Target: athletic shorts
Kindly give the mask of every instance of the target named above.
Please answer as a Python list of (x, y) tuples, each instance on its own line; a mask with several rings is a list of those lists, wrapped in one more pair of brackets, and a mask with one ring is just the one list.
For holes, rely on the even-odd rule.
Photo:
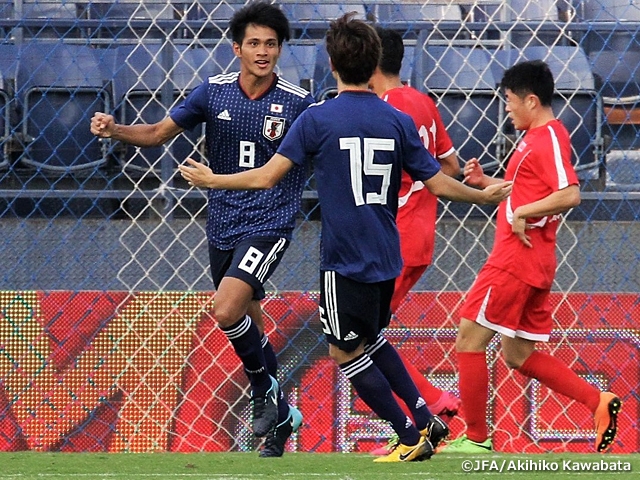
[(548, 341), (553, 324), (549, 299), (550, 290), (532, 287), (505, 271), (485, 264), (471, 288), (464, 304), (460, 311), (460, 316), (511, 338), (518, 337), (534, 341)]
[(328, 342), (346, 352), (353, 352), (365, 339), (367, 343), (375, 341), (382, 329), (389, 325), (390, 317), (390, 303), (395, 283), (393, 279), (375, 283), (364, 283), (352, 280), (332, 271), (321, 271), (321, 281), (319, 310), (323, 331)]
[(214, 285), (217, 290), (224, 277), (231, 277), (239, 279), (252, 286), (254, 290), (253, 300), (261, 300), (265, 297), (264, 284), (274, 272), (290, 242), (284, 238), (275, 238), (257, 237), (243, 240), (232, 250), (220, 250), (209, 244), (210, 266)]

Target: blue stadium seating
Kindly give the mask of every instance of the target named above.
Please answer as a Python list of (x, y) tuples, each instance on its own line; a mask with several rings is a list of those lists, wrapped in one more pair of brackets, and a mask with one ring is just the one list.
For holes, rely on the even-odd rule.
[[(233, 71), (237, 60), (228, 42), (221, 42), (212, 50), (199, 48), (195, 49), (183, 48), (179, 50), (169, 49), (169, 58), (164, 59), (159, 45), (120, 46), (110, 53), (113, 72), (113, 93), (118, 121), (123, 124), (138, 123), (155, 123), (166, 117), (169, 108), (184, 97), (207, 77), (226, 71)], [(165, 148), (169, 148), (176, 162), (182, 162), (186, 156), (192, 155), (203, 134), (203, 128), (198, 128), (192, 132), (185, 132), (165, 147), (155, 147), (140, 149), (126, 145), (117, 159), (128, 172), (144, 173), (161, 170), (161, 159)], [(162, 98), (163, 86), (171, 91), (171, 99)]]
[(65, 174), (94, 168), (107, 162), (104, 143), (95, 138), (89, 131), (90, 118), (95, 111), (110, 111), (111, 99), (105, 85), (109, 76), (98, 59), (94, 50), (85, 46), (65, 44), (60, 42), (50, 43), (32, 41), (27, 43), (20, 49), (16, 85), (16, 95), (18, 103), (22, 110), (21, 133), (26, 149), (18, 159), (23, 163), (53, 174)]
[(640, 51), (627, 51), (623, 52), (603, 50), (603, 51), (591, 53), (589, 59), (593, 73), (595, 74), (599, 84), (599, 93), (605, 97), (616, 98), (634, 96), (640, 95)]
[(640, 21), (640, 4), (632, 0), (574, 0), (578, 20), (594, 21), (601, 22), (636, 21)]
[(304, 2), (288, 2), (279, 4), (282, 10), (291, 22), (327, 21), (336, 19), (348, 12), (356, 11), (360, 18), (364, 18), (366, 14), (364, 2), (362, 4), (333, 2), (314, 2), (310, 1)]
[(290, 44), (286, 41), (283, 45), (281, 54), (278, 62), (277, 73), (288, 81), (309, 90), (313, 94), (313, 80), (316, 64), (316, 56), (317, 52), (315, 44)]
[[(436, 98), (443, 121), (461, 159), (465, 161), (474, 157), (478, 158), (488, 172), (498, 169), (496, 142), (498, 138), (500, 119), (500, 102), (495, 90), (499, 79), (495, 77), (490, 54), (483, 50), (463, 47), (428, 46), (426, 50), (422, 48), (416, 48), (415, 72), (413, 85)], [(423, 45), (419, 37), (418, 45)]]
[(12, 128), (12, 115), (11, 104), (12, 94), (10, 84), (15, 82), (17, 66), (17, 54), (18, 50), (16, 46), (8, 44), (0, 44), (0, 170), (9, 166), (9, 153), (8, 145), (11, 138)]
[(597, 81), (598, 92), (602, 99), (604, 111), (604, 134), (614, 140), (607, 147), (620, 150), (636, 149), (640, 147), (639, 139), (640, 95), (640, 51), (617, 52), (613, 51), (602, 51), (590, 54), (590, 62)]
[(448, 5), (438, 4), (419, 4), (414, 2), (406, 3), (400, 1), (392, 4), (387, 2), (372, 5), (369, 11), (377, 21), (383, 24), (393, 22), (407, 22), (428, 20), (437, 21), (445, 20), (456, 21), (461, 21), (461, 13), (460, 6), (455, 4)]

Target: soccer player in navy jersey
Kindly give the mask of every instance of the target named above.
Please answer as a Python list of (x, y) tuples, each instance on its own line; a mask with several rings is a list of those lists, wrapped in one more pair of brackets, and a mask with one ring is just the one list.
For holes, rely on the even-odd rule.
[[(214, 174), (210, 168), (190, 159), (179, 168), (184, 178), (195, 186), (219, 189), (269, 189), (278, 184), (290, 171), (303, 165), (308, 157), (313, 159), (321, 212), (322, 229), (320, 318), (329, 346), (329, 353), (364, 402), (380, 417), (390, 422), (401, 442), (390, 454), (375, 460), (385, 462), (413, 461), (428, 458), (433, 454), (432, 442), (437, 443), (446, 432), (431, 414), (393, 346), (380, 333), (389, 323), (394, 282), (402, 267), (398, 233), (395, 222), (402, 168), (416, 180), (421, 180), (432, 193), (455, 200), (479, 203), (497, 203), (507, 197), (510, 191), (509, 182), (494, 185), (484, 190), (470, 188), (440, 172), (440, 166), (423, 146), (411, 117), (393, 108), (368, 89), (368, 81), (379, 62), (380, 40), (372, 26), (348, 14), (331, 23), (326, 40), (332, 71), (337, 80), (339, 95), (335, 98), (309, 107), (296, 121), (271, 160), (262, 167), (230, 175)], [(393, 396), (393, 390), (412, 412), (413, 420), (404, 413)]]
[[(209, 190), (207, 232), (212, 275), (216, 290), (213, 313), (221, 329), (230, 341), (242, 362), (252, 388), (253, 416), (253, 432), (256, 437), (267, 437), (260, 453), (263, 457), (283, 456), (285, 442), (302, 421), (300, 412), (287, 404), (276, 380), (277, 358), (265, 334), (260, 301), (265, 297), (264, 284), (276, 268), (290, 241), (300, 203), (300, 192), (305, 181), (303, 167), (297, 166), (290, 170), (276, 188), (262, 191)], [(264, 2), (254, 2), (236, 11), (229, 24), (235, 54), (240, 60), (240, 72), (212, 76), (191, 92), (185, 100), (171, 111), (168, 117), (155, 124), (117, 125), (111, 115), (96, 113), (91, 122), (91, 131), (99, 137), (110, 138), (143, 147), (161, 145), (185, 130), (206, 122), (206, 141), (209, 163), (217, 172), (230, 174), (260, 168), (274, 155), (294, 121), (314, 100), (307, 91), (278, 77), (274, 71), (283, 43), (290, 36), (288, 21), (279, 8)]]

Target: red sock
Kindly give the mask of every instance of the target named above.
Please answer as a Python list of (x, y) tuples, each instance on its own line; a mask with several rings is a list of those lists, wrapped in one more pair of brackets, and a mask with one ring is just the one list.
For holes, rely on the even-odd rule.
[(461, 401), (467, 426), (466, 434), (469, 439), (475, 442), (483, 442), (488, 438), (486, 417), (488, 390), (488, 372), (485, 352), (456, 352), (457, 357), (459, 374), (459, 388)]
[[(436, 403), (440, 398), (442, 391), (432, 385), (416, 367), (406, 358), (401, 353), (400, 356), (403, 362), (403, 363), (415, 384), (419, 392), (427, 404), (428, 406)], [(411, 418), (412, 418), (412, 414), (403, 401), (393, 393), (397, 402), (400, 406), (405, 414)], [(438, 412), (431, 412), (432, 414), (436, 414)]]
[(585, 405), (594, 413), (598, 406), (600, 398), (600, 391), (581, 378), (566, 365), (561, 361), (543, 352), (534, 351), (517, 371), (524, 375), (536, 379), (553, 391), (564, 395)]
[[(442, 390), (433, 386), (419, 370), (408, 359), (401, 355), (404, 364), (407, 370), (418, 389), (422, 397), (428, 405), (436, 404), (440, 399), (443, 392)], [(436, 412), (431, 412), (435, 414)]]

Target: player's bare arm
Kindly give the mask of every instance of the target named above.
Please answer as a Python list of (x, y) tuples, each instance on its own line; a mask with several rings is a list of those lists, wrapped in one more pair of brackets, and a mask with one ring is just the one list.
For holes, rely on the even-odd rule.
[(178, 167), (182, 176), (190, 185), (203, 188), (234, 190), (258, 190), (271, 188), (279, 182), (294, 165), (289, 159), (279, 154), (275, 154), (266, 164), (259, 168), (251, 169), (238, 173), (226, 175), (215, 174), (209, 167), (189, 158), (185, 161), (186, 165), (181, 165)]
[(92, 118), (90, 129), (93, 134), (101, 138), (111, 138), (115, 140), (141, 147), (150, 147), (162, 145), (183, 131), (172, 119), (168, 117), (157, 123), (151, 124), (122, 125), (116, 123), (113, 116), (100, 112), (96, 112)]
[(537, 218), (564, 213), (580, 204), (580, 191), (578, 185), (570, 185), (540, 200), (519, 207), (513, 212), (512, 231), (526, 246), (532, 247), (529, 236), (526, 233), (527, 227), (526, 218)]
[(437, 158), (437, 159), (441, 166), (441, 171), (445, 174), (449, 176), (454, 178), (459, 176), (461, 172), (461, 168), (456, 154), (454, 153), (442, 158)]
[(498, 204), (510, 195), (512, 186), (512, 182), (504, 182), (494, 183), (489, 185), (482, 190), (470, 187), (446, 175), (440, 171), (435, 175), (423, 183), (432, 194), (454, 201), (465, 202), (479, 204)]
[(485, 174), (481, 165), (477, 158), (472, 158), (466, 162), (463, 168), (464, 180), (466, 184), (480, 188), (484, 188), (490, 185), (502, 183), (503, 179), (491, 177)]

